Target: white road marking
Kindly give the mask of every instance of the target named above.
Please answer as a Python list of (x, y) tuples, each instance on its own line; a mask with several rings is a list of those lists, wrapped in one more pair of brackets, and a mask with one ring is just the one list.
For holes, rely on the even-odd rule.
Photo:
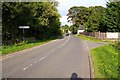
[(61, 48), (69, 41), (70, 37), (69, 35), (68, 39), (58, 48)]
[(1, 57), (3, 58), (0, 58), (0, 60), (2, 60), (13, 57), (18, 55), (25, 54), (23, 53), (28, 52), (34, 49), (36, 49), (43, 46), (47, 45), (53, 42), (56, 42), (58, 40), (55, 40), (51, 41), (47, 43), (33, 47), (31, 48), (25, 49), (21, 51), (16, 52), (9, 54), (8, 54), (4, 56)]
[[(32, 64), (34, 63), (31, 64), (28, 66), (22, 69), (23, 70), (25, 70), (34, 65)], [(37, 62), (42, 60), (46, 58), (47, 56), (42, 57), (44, 58), (39, 59), (39, 60), (34, 62), (35, 65)]]
[[(94, 68), (92, 68), (93, 64), (92, 64), (91, 60), (92, 61), (90, 57), (90, 50), (85, 40), (84, 42), (87, 48), (88, 52), (89, 63), (90, 71), (90, 78), (92, 78), (91, 73), (93, 74), (93, 79), (94, 77)], [(91, 70), (92, 69), (92, 72)]]
[[(38, 62), (39, 62), (44, 59), (50, 55), (52, 54), (49, 54), (43, 57), (37, 61), (36, 61), (28, 66), (28, 67), (23, 68), (22, 70), (25, 70), (32, 66)], [(67, 40), (59, 47), (57, 48), (61, 48), (69, 41), (70, 37), (70, 35)], [(55, 52), (55, 51), (54, 49), (51, 53)]]
[(38, 62), (36, 61), (33, 63), (36, 64)]
[(25, 67), (25, 68), (22, 69), (24, 70), (29, 69), (27, 68), (29, 67)]
[(34, 65), (32, 64), (28, 65), (30, 66)]

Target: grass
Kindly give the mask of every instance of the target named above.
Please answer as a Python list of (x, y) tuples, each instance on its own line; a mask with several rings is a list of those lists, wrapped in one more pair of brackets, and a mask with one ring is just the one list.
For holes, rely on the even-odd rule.
[(96, 42), (103, 42), (103, 40), (101, 40), (87, 36), (80, 34), (79, 35), (75, 35), (82, 39), (89, 41)]
[(24, 41), (18, 44), (16, 44), (9, 46), (11, 45), (7, 46), (2, 46), (1, 50), (2, 49), (1, 51), (3, 52), (0, 54), (4, 55), (16, 52), (26, 49), (31, 48), (36, 46), (41, 45), (48, 42), (52, 40), (53, 40), (55, 39), (50, 39), (48, 40), (38, 41), (30, 43), (26, 42), (24, 42)]
[(117, 50), (115, 46), (116, 45), (108, 44), (103, 46), (102, 46), (91, 50), (91, 55), (92, 61), (94, 68), (94, 74), (95, 78), (118, 78), (119, 74), (118, 76), (118, 70), (120, 73), (120, 65), (118, 63), (118, 53), (120, 53), (120, 50)]

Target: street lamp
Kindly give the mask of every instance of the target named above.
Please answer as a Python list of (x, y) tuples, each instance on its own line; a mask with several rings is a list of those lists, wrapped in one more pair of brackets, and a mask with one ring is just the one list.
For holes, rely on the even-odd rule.
[(19, 26), (19, 29), (23, 29), (23, 42), (24, 40), (24, 29), (29, 29), (31, 27), (27, 26)]

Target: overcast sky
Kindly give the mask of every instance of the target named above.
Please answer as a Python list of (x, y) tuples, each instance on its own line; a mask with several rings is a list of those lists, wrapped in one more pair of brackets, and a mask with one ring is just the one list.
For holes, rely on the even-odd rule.
[(101, 6), (106, 7), (106, 1), (109, 1), (107, 0), (58, 0), (59, 4), (58, 8), (58, 12), (59, 12), (61, 16), (60, 20), (62, 24), (63, 25), (67, 24), (70, 25), (70, 23), (67, 23), (67, 18), (66, 14), (67, 14), (69, 9), (74, 6), (83, 6), (87, 7), (94, 6)]

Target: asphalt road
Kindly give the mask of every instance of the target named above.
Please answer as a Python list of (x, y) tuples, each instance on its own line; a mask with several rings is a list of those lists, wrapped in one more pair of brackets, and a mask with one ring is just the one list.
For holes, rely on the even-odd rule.
[(16, 54), (10, 55), (6, 58), (2, 60), (2, 77), (5, 78), (70, 78), (73, 73), (75, 73), (77, 74), (79, 78), (90, 78), (90, 71), (89, 60), (88, 55), (89, 57), (88, 51), (84, 42), (84, 41), (72, 35), (68, 36), (66, 36), (66, 37), (62, 39), (58, 39), (54, 41), (48, 43), (40, 46), (38, 46), (34, 48), (19, 52)]

